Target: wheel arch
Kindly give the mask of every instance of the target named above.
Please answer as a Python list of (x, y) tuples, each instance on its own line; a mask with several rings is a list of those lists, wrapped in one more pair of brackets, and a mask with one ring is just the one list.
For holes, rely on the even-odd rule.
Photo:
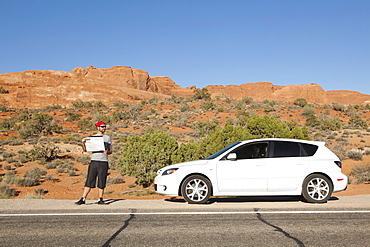
[(309, 174), (303, 179), (302, 185), (301, 186), (303, 191), (303, 186), (302, 186), (304, 182), (307, 178), (308, 177), (315, 174), (319, 174), (325, 176), (330, 182), (333, 187), (334, 185), (334, 184), (330, 176), (329, 177), (326, 173), (320, 172), (313, 172)]
[(203, 176), (204, 177), (210, 182), (211, 186), (211, 196), (213, 196), (213, 185), (210, 178), (204, 174), (202, 173), (191, 173), (189, 174), (183, 178), (179, 186), (178, 191), (178, 196), (182, 196), (181, 189), (182, 186), (185, 180), (189, 177), (195, 175)]

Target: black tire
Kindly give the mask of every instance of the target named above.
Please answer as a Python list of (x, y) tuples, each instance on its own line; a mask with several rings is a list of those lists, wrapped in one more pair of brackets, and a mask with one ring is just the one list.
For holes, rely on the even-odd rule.
[(181, 189), (181, 193), (185, 200), (190, 204), (202, 204), (207, 203), (207, 202), (212, 194), (212, 188), (211, 184), (209, 180), (203, 176), (199, 175), (192, 175), (187, 178), (186, 178), (182, 184)]
[(311, 174), (304, 180), (302, 188), (302, 195), (304, 199), (308, 202), (313, 203), (324, 203), (328, 201), (331, 196), (333, 190), (333, 186), (331, 181), (325, 176), (321, 174)]

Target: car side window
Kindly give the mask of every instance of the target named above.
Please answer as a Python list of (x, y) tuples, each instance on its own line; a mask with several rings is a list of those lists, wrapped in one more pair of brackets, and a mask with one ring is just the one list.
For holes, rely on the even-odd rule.
[(263, 142), (265, 143), (257, 143), (247, 144), (237, 148), (231, 152), (237, 154), (237, 159), (248, 159), (261, 158), (265, 158), (267, 155), (267, 149), (268, 145), (267, 142)]
[(316, 152), (318, 148), (318, 147), (319, 146), (310, 144), (302, 143), (301, 144), (302, 146), (306, 152), (308, 156), (313, 156)]
[[(300, 157), (309, 156), (306, 151), (302, 146), (301, 143), (296, 142), (280, 141), (274, 141), (273, 147), (273, 157)], [(312, 153), (312, 148), (311, 151)]]

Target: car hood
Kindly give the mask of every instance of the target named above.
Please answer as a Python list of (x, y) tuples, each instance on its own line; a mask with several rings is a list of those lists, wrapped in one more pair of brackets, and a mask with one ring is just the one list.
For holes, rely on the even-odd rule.
[(197, 161), (192, 161), (186, 162), (175, 164), (161, 168), (161, 170), (164, 170), (172, 168), (178, 168), (190, 166), (207, 165), (205, 164), (209, 163), (209, 160), (195, 160)]

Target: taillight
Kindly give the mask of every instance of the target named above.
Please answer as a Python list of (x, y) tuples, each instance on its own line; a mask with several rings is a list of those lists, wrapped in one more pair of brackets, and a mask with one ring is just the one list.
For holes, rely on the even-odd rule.
[(342, 168), (342, 164), (341, 161), (334, 161), (335, 164), (340, 168)]

